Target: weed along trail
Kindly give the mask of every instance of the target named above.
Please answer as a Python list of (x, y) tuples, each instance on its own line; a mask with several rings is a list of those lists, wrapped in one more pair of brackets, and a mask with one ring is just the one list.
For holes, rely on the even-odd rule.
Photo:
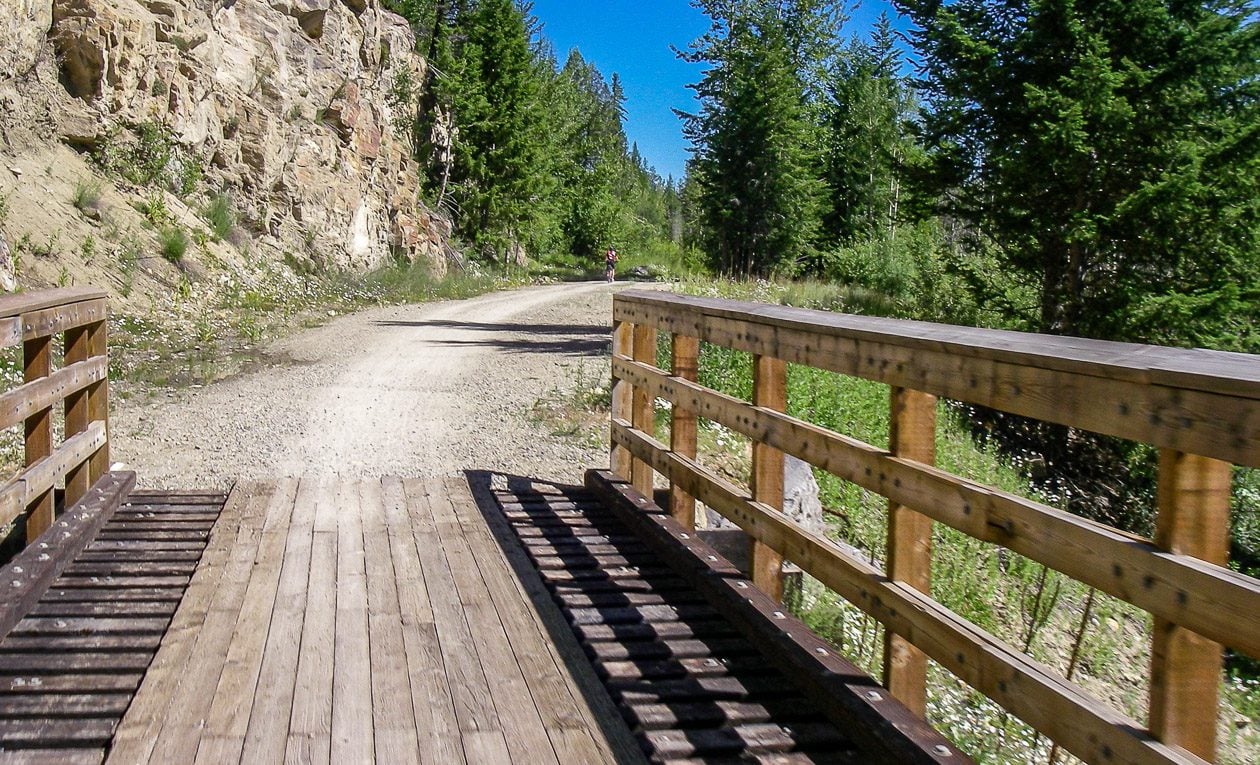
[(271, 344), (258, 368), (204, 388), (182, 389), (120, 403), (112, 421), (114, 457), (138, 470), (146, 484), (160, 487), (229, 485), (235, 479), (313, 474), (353, 476), (437, 476), (472, 468), (526, 473), (545, 478), (579, 481), (582, 469), (607, 459), (602, 449), (559, 436), (530, 417), (537, 400), (607, 371), (612, 285), (579, 283), (498, 292), (466, 300), (382, 308), (341, 317)]

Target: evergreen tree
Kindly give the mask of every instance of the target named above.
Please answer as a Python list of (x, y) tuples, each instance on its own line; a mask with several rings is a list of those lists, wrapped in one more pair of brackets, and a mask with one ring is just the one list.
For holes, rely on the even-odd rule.
[(922, 56), (922, 86), (929, 99), (923, 122), (934, 162), (927, 186), (939, 196), (941, 211), (968, 223), (975, 236), (993, 244), (1008, 269), (1023, 275), (1039, 298), (1022, 321), (1042, 331), (1141, 341), (1256, 350), (1260, 287), (1260, 34), (1253, 4), (1240, 0), (1211, 0), (1207, 2), (1043, 0), (901, 0), (899, 4), (919, 27), (914, 40)]
[(833, 19), (839, 19), (834, 4), (809, 0), (786, 0), (770, 4), (746, 0), (696, 0), (695, 4), (712, 18), (712, 28), (681, 55), (690, 62), (711, 64), (702, 81), (692, 87), (701, 102), (699, 114), (680, 114), (694, 153), (689, 169), (696, 188), (702, 247), (714, 268), (730, 274), (764, 274), (805, 261), (812, 255), (820, 228), (825, 187), (821, 178), (820, 142), (811, 85), (816, 68), (824, 61)]
[(839, 58), (833, 72), (826, 118), (829, 141), (826, 151), (826, 174), (831, 200), (824, 220), (828, 238), (833, 245), (851, 245), (879, 236), (891, 236), (898, 221), (903, 200), (902, 182), (908, 164), (913, 161), (918, 149), (913, 134), (914, 103), (909, 86), (898, 73), (899, 61), (888, 16), (882, 13), (870, 43), (854, 40)]

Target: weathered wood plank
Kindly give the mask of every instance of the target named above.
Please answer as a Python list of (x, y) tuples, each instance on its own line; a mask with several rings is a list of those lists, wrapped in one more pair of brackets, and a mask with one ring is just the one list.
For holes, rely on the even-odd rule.
[[(783, 451), (763, 442), (754, 441), (752, 448), (752, 462), (749, 486), (753, 499), (776, 511), (782, 511), (784, 499), (785, 463)], [(780, 359), (764, 356), (753, 356), (753, 406), (780, 412), (785, 411), (787, 405), (786, 366)], [(753, 584), (777, 601), (783, 597), (783, 556), (756, 539), (750, 538), (749, 563)], [(652, 494), (635, 486), (648, 497)]]
[(105, 290), (88, 287), (69, 287), (18, 293), (11, 293), (0, 296), (0, 317), (18, 317), (23, 314), (51, 307), (85, 301), (107, 298), (108, 294)]
[(466, 541), (467, 530), (458, 521), (453, 502), (472, 499), (455, 500), (453, 494), (468, 494), (467, 484), (457, 479), (443, 481), (443, 496), (430, 498), (436, 514), (451, 518), (451, 523), (438, 523), (442, 532), (442, 549), (446, 553), (455, 586), (465, 604), (464, 615), (473, 634), (477, 635), (476, 650), (483, 667), (491, 668), (494, 676), (493, 696), (495, 708), (505, 736), (511, 739), (522, 761), (544, 765), (558, 762), (534, 698), (522, 672), (520, 662), (513, 649), (514, 640), (528, 639), (528, 634), (508, 636), (481, 569), (494, 563), (473, 555)]
[[(1223, 659), (1221, 645), (1166, 620), (1156, 618), (1153, 631), (1149, 717), (1150, 731), (1163, 742), (1182, 747), (1210, 761), (1216, 760), (1216, 724)], [(1228, 562), (1232, 466), (1224, 462), (1163, 449), (1159, 463), (1158, 510), (1156, 520), (1156, 545), (1173, 553), (1192, 556), (1222, 567)]]
[[(26, 539), (35, 539), (52, 525), (54, 511), (52, 481), (32, 492), (29, 474), (37, 465), (46, 464), (53, 453), (52, 410), (49, 406), (29, 414), (24, 420), (24, 431), (25, 469), (17, 480), (22, 484), (25, 494), (20, 503), (28, 514), (26, 524)], [(48, 377), (52, 371), (52, 337), (41, 337), (23, 342), (24, 382), (30, 384)], [(2, 522), (7, 523), (12, 518), (5, 518)]]
[[(614, 375), (611, 382), (611, 412), (614, 417), (628, 420), (632, 420), (633, 393), (632, 386), (624, 380)], [(614, 321), (612, 332), (612, 354), (614, 358), (621, 356), (630, 357), (633, 352), (633, 327), (632, 323)], [(617, 445), (612, 445), (610, 455), (611, 469), (617, 474), (629, 479), (631, 468), (631, 457), (625, 449)]]
[(255, 694), (240, 758), (241, 762), (281, 762), (285, 756), (299, 661), (300, 640), (303, 632), (311, 565), (315, 505), (319, 489), (318, 483), (309, 478), (302, 478), (299, 483), (287, 532), (280, 576), (277, 586), (273, 611), (262, 654)]
[[(932, 520), (894, 501), (890, 501), (888, 522), (886, 571), (889, 577), (931, 595), (931, 566)], [(893, 387), (890, 398), (890, 453), (894, 456), (927, 465), (935, 464), (936, 398), (932, 395)], [(886, 630), (884, 644), (884, 683), (894, 697), (921, 718), (926, 718), (928, 657), (902, 636)]]
[(363, 521), (363, 544), (367, 582), (367, 605), (370, 657), (372, 724), (375, 740), (375, 757), (378, 763), (420, 763), (415, 711), (409, 678), (397, 579), (392, 557), (384, 491), (381, 481), (366, 481), (359, 487)]
[(383, 481), (382, 490), (386, 508), (387, 531), (397, 583), (404, 645), (421, 761), (425, 763), (465, 763), (453, 697), (444, 668), (437, 629), (417, 545), (417, 539), (413, 525), (419, 514), (411, 510), (412, 497), (424, 494), (424, 485), (414, 481), (408, 488), (400, 479), (390, 478)]
[[(213, 598), (224, 576), (232, 547), (245, 520), (244, 510), (253, 500), (254, 486), (240, 486), (230, 495), (214, 533), (210, 538), (197, 573), (193, 576), (163, 641), (145, 676), (144, 682), (119, 726), (114, 738), (108, 761), (129, 765), (148, 761), (164, 722), (164, 717), (180, 685), (187, 666), (193, 656), (198, 636), (207, 619)], [(144, 604), (149, 607), (167, 604)], [(138, 614), (149, 609), (137, 609)]]
[(375, 752), (371, 651), (368, 614), (367, 574), (365, 564), (361, 488), (358, 482), (344, 481), (338, 494), (339, 515), (336, 578), (337, 593), (333, 677), (333, 699), (331, 730), (331, 762), (371, 762)]
[(205, 730), (196, 752), (196, 761), (210, 763), (240, 760), (250, 719), (258, 692), (258, 679), (275, 609), (277, 591), (288, 538), (288, 529), (298, 491), (298, 482), (295, 478), (278, 481), (268, 500), (261, 533), (244, 597), (204, 725)]
[(332, 704), (337, 597), (337, 503), (336, 486), (327, 481), (321, 481), (315, 506), (309, 578), (305, 611), (285, 757), (286, 762), (327, 763), (331, 755)]
[[(614, 302), (615, 320), (654, 324), (667, 331), (693, 334), (715, 344), (874, 380), (1047, 421), (1255, 467), (1260, 465), (1260, 381), (1252, 356), (1200, 350), (1184, 358), (1174, 349), (1157, 349), (1166, 362), (1138, 364), (1133, 370), (1115, 361), (1089, 359), (1078, 347), (1103, 348), (1093, 354), (1106, 360), (1109, 343), (925, 324), (925, 338), (911, 338), (911, 323), (895, 322), (878, 331), (861, 331), (845, 324), (866, 318), (792, 309), (755, 308), (714, 311), (702, 315), (666, 295), (648, 296), (620, 294)], [(1019, 351), (984, 346), (995, 333)], [(1197, 373), (1196, 368), (1212, 369), (1210, 376)], [(1125, 350), (1109, 355), (1123, 359)], [(1152, 355), (1149, 347), (1139, 354)]]
[(36, 539), (14, 558), (0, 573), (0, 587), (4, 588), (5, 598), (0, 601), (0, 637), (4, 636), (27, 614), (79, 552), (85, 548), (97, 532), (111, 517), (135, 482), (135, 473), (111, 473), (96, 483), (79, 504), (63, 514), (54, 530)]
[[(470, 733), (481, 731), (501, 731), (499, 717), (494, 707), (489, 683), (476, 653), (476, 641), (466, 621), (462, 605), (442, 545), (432, 507), (442, 494), (440, 481), (425, 484), (408, 479), (405, 483), (409, 511), (412, 515), (415, 540), (433, 612), (438, 642), (459, 730), (466, 744)], [(466, 750), (470, 760), (476, 759)]]
[[(649, 434), (655, 434), (654, 398), (645, 388), (633, 387), (633, 393), (630, 420), (637, 429)], [(657, 361), (656, 328), (646, 324), (635, 324), (631, 340), (634, 361), (655, 366)], [(634, 486), (646, 494), (651, 494), (654, 476), (650, 465), (640, 460), (634, 460), (632, 455), (631, 468), (631, 480)]]
[[(693, 410), (674, 403), (671, 410), (671, 423), (670, 427), (671, 449), (682, 456), (695, 459), (697, 446), (697, 417)], [(676, 377), (694, 382), (698, 380), (699, 339), (674, 333), (671, 338), (672, 374)], [(671, 483), (669, 509), (674, 518), (686, 528), (695, 528), (695, 499), (679, 487)]]

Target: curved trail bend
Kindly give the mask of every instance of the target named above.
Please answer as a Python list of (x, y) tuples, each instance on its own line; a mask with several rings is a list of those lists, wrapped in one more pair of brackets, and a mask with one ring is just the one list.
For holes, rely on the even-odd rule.
[(581, 376), (606, 375), (612, 288), (602, 282), (548, 286), (495, 293), (467, 300), (375, 309), (342, 317), (272, 344), (267, 350), (268, 362), (250, 372), (209, 386), (119, 406), (112, 415), (112, 457), (138, 471), (142, 485), (169, 488), (226, 488), (233, 480), (311, 474), (372, 477), (390, 474), (421, 477), (452, 474), (465, 469), (491, 470), (578, 483), (583, 469), (608, 463), (606, 451), (585, 449), (572, 440), (556, 436), (528, 417), (535, 402), (550, 392), (572, 388)]

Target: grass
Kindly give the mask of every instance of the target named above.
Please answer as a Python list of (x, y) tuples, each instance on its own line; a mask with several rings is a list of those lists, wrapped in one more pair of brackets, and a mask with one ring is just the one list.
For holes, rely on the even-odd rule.
[(181, 264), (190, 244), (190, 240), (186, 232), (177, 226), (170, 226), (161, 230), (159, 237), (160, 251), (163, 258), (173, 264)]
[(72, 201), (77, 210), (86, 214), (100, 209), (102, 190), (100, 181), (84, 179), (76, 183)]
[(203, 213), (209, 225), (212, 241), (219, 242), (225, 240), (229, 237), (235, 225), (235, 215), (231, 197), (224, 194), (218, 194), (211, 198)]

